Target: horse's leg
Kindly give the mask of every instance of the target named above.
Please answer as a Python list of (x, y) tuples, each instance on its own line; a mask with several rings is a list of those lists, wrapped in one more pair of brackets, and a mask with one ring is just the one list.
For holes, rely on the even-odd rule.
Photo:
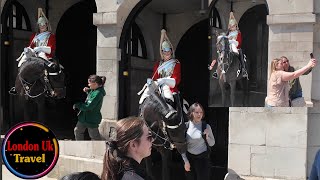
[(230, 95), (231, 102), (231, 106), (234, 107), (235, 105), (235, 99), (236, 85), (236, 81), (233, 81), (229, 83), (231, 92)]
[(219, 83), (221, 91), (222, 100), (222, 104), (225, 108), (226, 106), (226, 99), (225, 101), (226, 95), (226, 91), (224, 85), (223, 79), (219, 79)]
[(169, 159), (170, 155), (171, 155), (171, 151), (166, 149), (162, 149), (164, 150), (160, 151), (161, 156), (162, 160), (162, 180), (170, 180), (169, 161), (170, 163)]
[(29, 99), (25, 99), (24, 106), (24, 120), (22, 121), (34, 121), (35, 116), (36, 112), (35, 113), (36, 108), (35, 103), (32, 99), (28, 98)]
[(247, 79), (242, 78), (239, 82), (240, 82), (243, 95), (242, 100), (242, 106), (245, 107), (250, 104), (247, 102), (249, 102), (248, 89), (248, 83)]
[(37, 119), (38, 117), (37, 121), (42, 123), (46, 125), (48, 124), (46, 124), (47, 122), (47, 114), (46, 107), (47, 109), (46, 105), (45, 96), (40, 96), (36, 99), (38, 114)]

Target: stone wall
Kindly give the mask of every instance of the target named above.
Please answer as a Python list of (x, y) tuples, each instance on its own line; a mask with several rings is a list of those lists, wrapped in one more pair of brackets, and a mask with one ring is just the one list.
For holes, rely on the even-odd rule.
[(106, 146), (104, 141), (59, 141), (59, 147), (60, 149), (59, 154), (59, 158), (57, 163), (53, 170), (47, 175), (50, 177), (59, 179), (64, 176), (71, 173), (75, 172), (79, 172), (88, 171), (95, 173), (100, 176), (102, 172), (103, 164), (103, 160), (104, 154), (106, 150)]
[(258, 177), (262, 178), (266, 178), (298, 180), (306, 179), (307, 169), (306, 165), (307, 159), (306, 155), (308, 151), (307, 147), (308, 127), (308, 121), (307, 108), (230, 108), (229, 118), (229, 141), (228, 164), (228, 168), (233, 170), (241, 176), (254, 178)]
[(308, 108), (308, 132), (307, 139), (308, 137), (307, 144), (307, 175), (309, 176), (316, 152), (320, 149), (320, 134), (319, 130), (320, 124), (320, 107), (318, 106), (312, 108)]

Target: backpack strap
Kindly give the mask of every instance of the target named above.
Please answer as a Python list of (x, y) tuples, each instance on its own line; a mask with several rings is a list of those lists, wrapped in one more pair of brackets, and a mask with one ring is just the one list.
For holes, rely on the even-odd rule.
[(207, 151), (208, 151), (210, 155), (211, 150), (211, 147), (210, 147), (206, 138), (206, 135), (204, 133), (205, 128), (206, 130), (207, 124), (205, 121), (202, 121), (202, 137), (204, 140), (207, 147)]

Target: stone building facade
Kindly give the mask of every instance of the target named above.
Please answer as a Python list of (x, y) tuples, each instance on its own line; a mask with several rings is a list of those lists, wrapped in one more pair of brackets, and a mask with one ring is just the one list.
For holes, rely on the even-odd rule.
[[(319, 67), (316, 67), (310, 76), (301, 77), (304, 96), (312, 108), (277, 108), (273, 109), (259, 108), (230, 108), (229, 116), (228, 167), (246, 179), (306, 179), (309, 173), (313, 157), (320, 144), (319, 140), (320, 135), (315, 128), (320, 125), (319, 113), (320, 87), (320, 77)], [(199, 13), (199, 1), (190, 1), (189, 5), (184, 6), (185, 1), (179, 0), (162, 1), (134, 0), (95, 0), (96, 10), (93, 14), (93, 22), (97, 30), (96, 55), (96, 73), (107, 77), (105, 89), (107, 93), (102, 109), (103, 120), (100, 126), (100, 131), (107, 140), (115, 121), (124, 116), (130, 114), (130, 110), (122, 112), (123, 107), (134, 109), (134, 105), (121, 104), (124, 88), (121, 79), (127, 78), (121, 62), (125, 55), (125, 32), (134, 21), (138, 25), (145, 39), (145, 45), (148, 56), (144, 58), (138, 57), (131, 57), (131, 63), (129, 67), (131, 73), (137, 70), (139, 81), (138, 85), (131, 85), (129, 94), (139, 89), (143, 84), (145, 78), (149, 76), (155, 59), (159, 59), (159, 46), (160, 30), (164, 25), (162, 13), (167, 12), (165, 25), (174, 47), (178, 46), (185, 33), (194, 25), (209, 17), (209, 12)], [(299, 67), (303, 66), (309, 58), (310, 51), (314, 53), (315, 57), (320, 57), (320, 0), (292, 0), (288, 1), (270, 0), (233, 0), (233, 8), (238, 22), (249, 9), (258, 5), (265, 5), (267, 9), (268, 41), (267, 66), (260, 66), (268, 69), (272, 58), (285, 55), (289, 58), (292, 65)], [(66, 141), (60, 143), (61, 148), (59, 162), (55, 169), (51, 174), (52, 177), (60, 177), (75, 170), (80, 171), (89, 170), (100, 174), (104, 147), (104, 142), (72, 142)], [(42, 1), (35, 0), (29, 1), (17, 0), (26, 10), (32, 24), (36, 24), (36, 9), (40, 7), (44, 8), (49, 7), (49, 15), (53, 31), (57, 30), (60, 20), (64, 13), (82, 0), (48, 1), (49, 5)], [(219, 13), (221, 25), (219, 29), (226, 30), (231, 0), (210, 0), (205, 2), (207, 9), (216, 8)], [(0, 13), (3, 14), (3, 9), (10, 0), (0, 0)], [(20, 39), (27, 41), (28, 34), (18, 32)], [(4, 107), (1, 107), (0, 112), (1, 117), (0, 122), (2, 126), (4, 122), (2, 113)], [(172, 9), (163, 10), (169, 3)], [(282, 157), (287, 157), (288, 161), (282, 161)], [(32, 26), (32, 32), (36, 28)], [(189, 10), (184, 12), (184, 8)], [(145, 72), (141, 74), (141, 69)], [(4, 93), (4, 88), (0, 92)]]

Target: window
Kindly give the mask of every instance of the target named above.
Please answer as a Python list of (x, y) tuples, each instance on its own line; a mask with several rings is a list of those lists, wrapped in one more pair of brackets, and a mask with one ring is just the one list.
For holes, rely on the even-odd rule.
[(147, 53), (145, 41), (142, 33), (138, 25), (134, 22), (131, 27), (130, 32), (130, 37), (127, 43), (126, 53), (129, 54), (131, 51), (131, 56), (140, 57), (146, 59), (147, 57)]
[(212, 8), (211, 13), (210, 11), (210, 15), (209, 22), (211, 27), (215, 27), (221, 29), (222, 29), (221, 20), (218, 12), (216, 8)]
[[(13, 1), (12, 4), (12, 12), (11, 12), (7, 13), (7, 20), (6, 24), (9, 29), (10, 25), (10, 18), (12, 14), (12, 26), (13, 29), (26, 30), (31, 31), (31, 28), (30, 21), (26, 12), (26, 11), (23, 6), (16, 1)], [(10, 14), (8, 13), (12, 13)]]

